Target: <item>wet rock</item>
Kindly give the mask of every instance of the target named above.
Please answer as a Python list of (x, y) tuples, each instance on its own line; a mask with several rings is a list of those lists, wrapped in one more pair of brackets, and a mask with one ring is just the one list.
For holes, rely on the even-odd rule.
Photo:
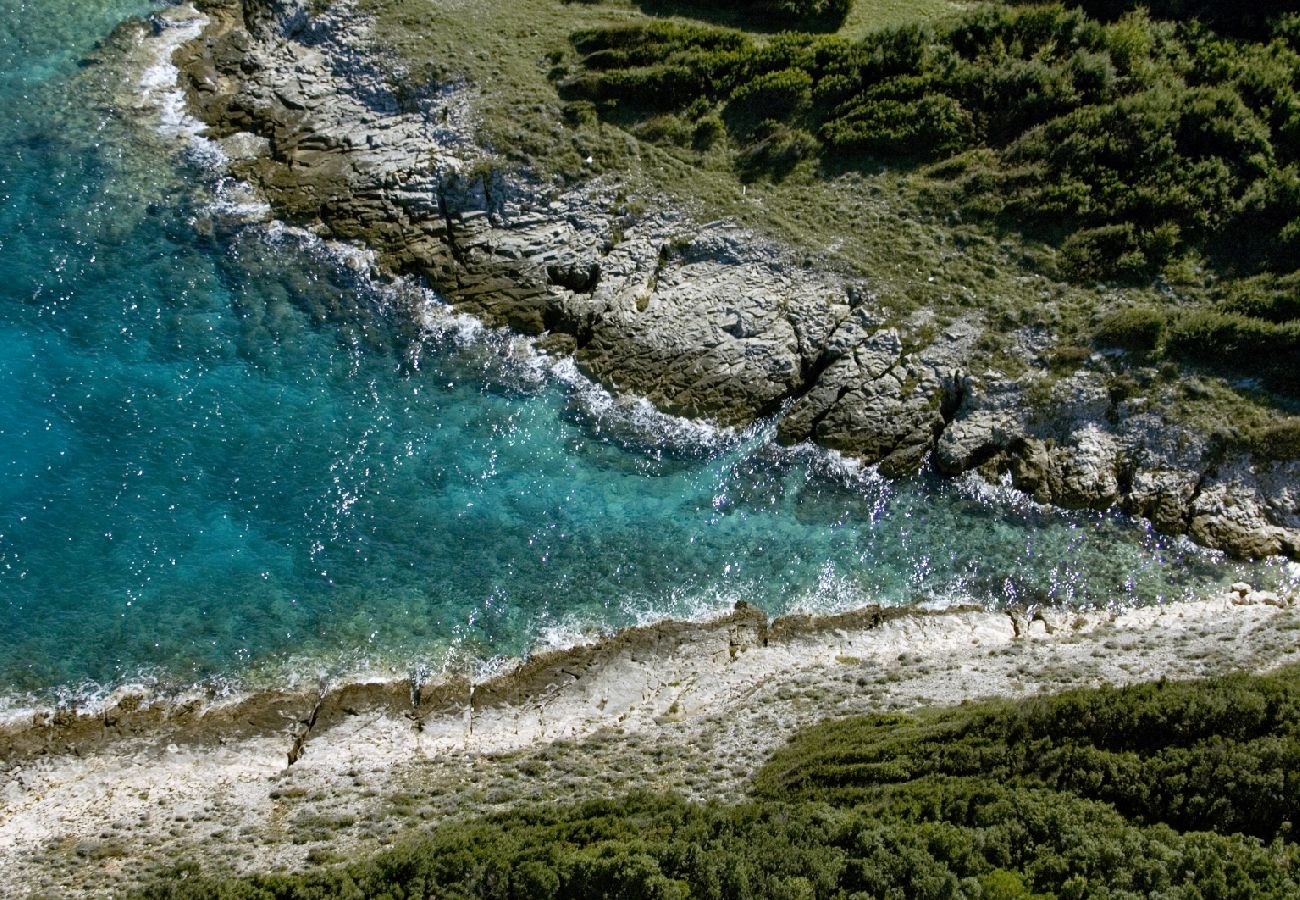
[[(831, 360), (814, 386), (795, 403), (779, 426), (779, 437), (789, 443), (809, 439), (873, 463), (879, 462), (883, 473), (896, 476), (917, 472), (932, 449), (960, 395), (961, 375), (948, 361), (959, 355), (939, 341), (915, 354), (905, 353), (902, 339), (897, 329), (885, 329), (869, 334), (863, 318), (856, 315), (843, 322), (829, 342), (828, 356)], [(963, 331), (961, 341), (971, 336)]]
[(1107, 509), (1120, 499), (1119, 468), (1121, 464), (1122, 448), (1114, 437), (1093, 425), (1086, 425), (1071, 435), (1069, 443), (1063, 446), (1051, 439), (1025, 438), (1016, 441), (1011, 448), (1007, 467), (1015, 486), (1041, 503), (1079, 509)]
[(1106, 509), (1115, 504), (1120, 497), (1118, 477), (1122, 448), (1116, 438), (1094, 424), (1088, 424), (1074, 433), (1068, 446), (1057, 450), (1053, 455), (1053, 467), (1050, 473), (1051, 494), (1054, 502), (1068, 508)]
[(1003, 453), (1015, 442), (1027, 435), (1027, 420), (1021, 387), (1013, 382), (996, 379), (987, 384), (981, 379), (968, 376), (960, 384), (961, 403), (953, 419), (944, 430), (936, 445), (934, 463), (937, 470), (945, 475), (957, 475), (980, 466)]
[(578, 263), (570, 262), (562, 265), (548, 265), (546, 269), (548, 280), (553, 284), (561, 286), (578, 293), (589, 293), (594, 290), (599, 280), (600, 272), (599, 262)]

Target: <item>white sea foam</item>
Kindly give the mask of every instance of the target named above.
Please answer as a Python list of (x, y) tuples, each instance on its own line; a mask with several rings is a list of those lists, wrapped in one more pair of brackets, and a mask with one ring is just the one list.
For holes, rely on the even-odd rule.
[(566, 617), (559, 621), (542, 620), (537, 627), (533, 648), (534, 653), (565, 650), (590, 644), (606, 636), (609, 632), (591, 627), (590, 623), (581, 622), (572, 617)]
[(538, 349), (533, 339), (483, 325), (477, 318), (454, 311), (436, 293), (402, 280), (391, 284), (372, 280), (374, 253), (351, 244), (323, 240), (308, 231), (270, 219), (270, 208), (247, 183), (222, 175), (231, 160), (220, 144), (205, 137), (205, 126), (188, 113), (172, 56), (181, 45), (200, 36), (209, 19), (188, 4), (153, 15), (148, 64), (139, 77), (136, 90), (143, 101), (156, 110), (159, 133), (183, 141), (187, 161), (217, 175), (207, 204), (210, 215), (229, 223), (261, 224), (269, 241), (293, 241), (297, 251), (327, 258), (360, 277), (374, 296), (407, 299), (412, 290), (423, 290), (423, 298), (408, 307), (414, 310), (430, 341), (490, 350), (504, 373), (536, 387), (548, 382), (564, 386), (578, 411), (590, 420), (598, 432), (617, 432), (645, 447), (678, 452), (709, 452), (743, 438), (736, 430), (662, 412), (644, 398), (614, 395), (581, 373), (572, 357), (554, 357)]
[(837, 614), (878, 602), (880, 598), (868, 594), (856, 580), (837, 570), (829, 561), (821, 567), (816, 584), (802, 592), (791, 602), (789, 612), (816, 615)]
[(550, 366), (552, 376), (571, 391), (573, 396), (586, 412), (595, 419), (625, 424), (646, 435), (651, 435), (669, 445), (697, 447), (701, 449), (714, 449), (733, 441), (739, 434), (735, 428), (723, 428), (704, 420), (692, 419), (663, 412), (643, 397), (629, 396), (616, 397), (604, 387), (583, 374), (572, 357), (565, 356), (553, 359)]
[(996, 484), (990, 483), (972, 469), (953, 480), (961, 495), (981, 503), (1009, 509), (1028, 509), (1045, 510), (1050, 508), (1033, 500), (1031, 496), (1013, 486), (1009, 472)]
[(56, 687), (46, 698), (30, 694), (0, 695), (0, 727), (24, 726), (31, 723), (36, 716), (62, 709), (74, 710), (86, 715), (98, 715), (116, 706), (129, 697), (139, 698), (139, 707), (148, 707), (164, 698), (159, 692), (156, 679), (146, 674), (138, 674), (132, 678), (111, 686), (90, 682)]
[(255, 189), (246, 182), (230, 177), (220, 177), (214, 186), (211, 210), (218, 217), (230, 223), (246, 223), (265, 222), (271, 218), (272, 212), (270, 205), (258, 195)]
[(209, 21), (207, 17), (186, 3), (155, 14), (149, 18), (154, 37), (145, 44), (149, 51), (150, 60), (139, 76), (136, 87), (141, 100), (156, 110), (159, 134), (182, 141), (187, 159), (201, 167), (216, 170), (224, 167), (229, 162), (218, 144), (205, 136), (206, 127), (188, 112), (183, 92), (178, 85), (179, 71), (172, 61), (173, 54), (184, 44), (198, 38)]
[(7, 728), (20, 727), (32, 722), (34, 716), (47, 707), (28, 696), (0, 696), (0, 728)]
[[(772, 445), (775, 418), (739, 431), (664, 413), (642, 398), (615, 395), (583, 374), (572, 357), (555, 357), (539, 349), (533, 339), (490, 327), (448, 306), (437, 294), (410, 280), (374, 280), (374, 253), (350, 244), (324, 240), (309, 231), (268, 220), (270, 209), (249, 185), (221, 174), (231, 156), (203, 135), (203, 125), (188, 114), (170, 56), (183, 42), (197, 38), (207, 19), (184, 6), (158, 16), (159, 25), (151, 42), (151, 61), (138, 80), (138, 95), (157, 112), (158, 132), (183, 143), (188, 161), (216, 174), (208, 202), (215, 215), (260, 229), (264, 239), (289, 251), (328, 260), (356, 278), (359, 289), (400, 309), (413, 310), (430, 346), (487, 351), (496, 375), (504, 373), (523, 384), (558, 386), (593, 432), (622, 439), (653, 455), (657, 450), (707, 453), (761, 448), (779, 458), (807, 460), (811, 473), (874, 497), (883, 505), (894, 489), (877, 470), (839, 452), (809, 445), (783, 449)], [(84, 685), (60, 691), (54, 703), (94, 713), (106, 709), (127, 696), (140, 695), (149, 703), (194, 700), (213, 706), (237, 703), (264, 686), (309, 690), (342, 683), (391, 681), (415, 673), (423, 682), (465, 673), (478, 682), (504, 674), (519, 664), (521, 658), (503, 655), (477, 656), (467, 638), (452, 635), (446, 644), (431, 648), (417, 660), (388, 661), (355, 653), (327, 659), (300, 657), (258, 667), (237, 677), (217, 678), (189, 685), (165, 684), (145, 674), (115, 686)], [(711, 588), (681, 588), (664, 595), (609, 598), (618, 620), (633, 625), (649, 625), (669, 619), (703, 622), (728, 613), (737, 601), (753, 599), (744, 586), (723, 583)], [(827, 564), (817, 582), (789, 602), (790, 611), (823, 614), (841, 612), (879, 601), (857, 580)], [(535, 621), (531, 651), (561, 650), (589, 644), (613, 632), (574, 615)], [(958, 481), (958, 491), (983, 503), (1011, 509), (1044, 509), (1010, 484), (990, 485), (972, 474)], [(977, 595), (964, 577), (959, 576), (936, 588), (918, 578), (912, 600), (929, 609), (990, 600)], [(47, 704), (30, 697), (0, 697), (0, 724), (25, 721)], [(1300, 585), (1300, 565), (1287, 562), (1283, 570), (1291, 586)], [(1072, 598), (1072, 584), (1061, 582), (1059, 601)]]

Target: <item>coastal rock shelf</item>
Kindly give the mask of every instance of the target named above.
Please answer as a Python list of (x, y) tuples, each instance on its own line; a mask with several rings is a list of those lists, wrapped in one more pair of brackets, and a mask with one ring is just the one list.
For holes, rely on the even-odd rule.
[(1300, 462), (1255, 459), (1157, 414), (1139, 397), (1117, 397), (1099, 371), (1082, 370), (1054, 384), (1045, 403), (1027, 399), (1045, 371), (1041, 359), (1026, 350), (1028, 373), (1017, 378), (970, 370), (971, 351), (988, 326), (977, 313), (938, 329), (921, 314), (902, 332), (887, 319), (867, 282), (801, 267), (789, 252), (725, 222), (699, 223), (658, 197), (633, 207), (607, 178), (563, 189), (502, 168), (473, 141), (474, 94), (466, 84), (436, 85), (423, 99), (401, 102), (365, 20), (345, 1), (316, 12), (296, 0), (205, 1), (210, 21), (203, 35), (176, 54), (190, 106), (237, 161), (233, 169), (267, 195), (277, 214), (328, 236), (374, 248), (383, 273), (422, 277), (457, 309), (540, 338), (543, 348), (573, 355), (583, 371), (613, 389), (646, 397), (664, 410), (733, 426), (781, 413), (780, 438), (791, 443), (812, 439), (901, 477), (928, 465), (948, 476), (974, 469), (994, 483), (1007, 480), (1039, 501), (1069, 508), (1121, 509), (1150, 519), (1158, 529), (1245, 557), (1300, 554)]
[(630, 629), (595, 644), (539, 655), (505, 674), (477, 685), (465, 679), (340, 685), (318, 692), (261, 694), (230, 705), (152, 704), (130, 694), (91, 716), (70, 713), (0, 730), (0, 875), (6, 883), (63, 895), (117, 892), (150, 872), (150, 859), (200, 861), (209, 872), (266, 870), (373, 851), (430, 822), (514, 803), (599, 796), (633, 787), (673, 789), (700, 800), (732, 798), (752, 771), (795, 731), (825, 717), (1145, 680), (1191, 678), (1238, 670), (1264, 671), (1300, 659), (1295, 600), (1240, 586), (1222, 598), (1121, 612), (951, 610), (937, 613), (870, 608), (839, 616), (769, 618), (751, 606), (705, 624), (669, 623)]

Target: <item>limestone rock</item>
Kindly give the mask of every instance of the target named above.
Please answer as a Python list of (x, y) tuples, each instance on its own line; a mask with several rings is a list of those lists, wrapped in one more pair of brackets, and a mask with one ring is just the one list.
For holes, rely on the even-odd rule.
[(1207, 478), (1192, 503), (1189, 531), (1193, 538), (1242, 558), (1260, 558), (1281, 554), (1292, 556), (1300, 555), (1300, 493), (1294, 489), (1300, 463), (1274, 463), (1257, 470), (1247, 458), (1241, 457), (1219, 467), (1215, 473)]
[(827, 326), (844, 294), (832, 280), (823, 280), (801, 271), (794, 279), (759, 248), (745, 249), (717, 234), (722, 227), (705, 227), (689, 238), (660, 243), (657, 235), (635, 240), (611, 253), (592, 299), (605, 307), (592, 321), (589, 340), (576, 353), (581, 368), (593, 377), (620, 390), (642, 394), (669, 412), (711, 419), (725, 425), (742, 425), (769, 413), (803, 386), (808, 362), (801, 350), (801, 337)]
[(1007, 450), (1013, 443), (1024, 438), (1028, 431), (1021, 388), (1015, 383), (995, 378), (986, 385), (983, 380), (968, 375), (960, 385), (961, 405), (937, 442), (934, 460), (935, 468), (943, 474), (956, 475), (975, 468)]
[(1014, 485), (1041, 503), (1050, 503), (1070, 508), (1107, 509), (1120, 499), (1119, 474), (1122, 449), (1114, 437), (1091, 423), (1080, 428), (1070, 436), (1068, 444), (1058, 445), (1054, 441), (1030, 437), (1020, 440), (1012, 447), (1009, 469)]
[(920, 468), (960, 401), (963, 377), (953, 363), (961, 356), (960, 345), (974, 339), (975, 331), (961, 327), (914, 354), (906, 353), (898, 330), (890, 328), (868, 334), (863, 317), (855, 315), (841, 324), (828, 343), (829, 363), (814, 386), (795, 403), (779, 426), (779, 437), (789, 443), (810, 439), (872, 463), (880, 462), (882, 473), (895, 476), (913, 473)]
[(436, 99), (401, 96), (372, 48), (367, 22), (351, 3), (312, 4), (307, 0), (202, 0), (211, 24), (175, 56), (190, 108), (232, 154), (232, 172), (254, 183), (279, 215), (320, 235), (370, 246), (381, 272), (420, 278), (459, 310), (537, 337), (549, 352), (572, 353), (584, 372), (619, 392), (642, 395), (668, 411), (738, 426), (784, 410), (777, 434), (785, 443), (812, 440), (878, 466), (885, 475), (908, 475), (932, 460), (936, 471), (952, 476), (975, 468), (995, 482), (1005, 477), (1041, 502), (1096, 509), (1115, 505), (1148, 518), (1159, 528), (1246, 556), (1300, 552), (1300, 474), (1295, 465), (1223, 461), (1204, 437), (1152, 413), (1146, 397), (1128, 397), (1100, 356), (1054, 383), (1044, 407), (1027, 396), (1057, 340), (1047, 327), (1025, 327), (1007, 334), (1008, 353), (1030, 368), (1019, 378), (966, 372), (983, 327), (979, 315), (941, 325), (930, 310), (888, 323), (869, 284), (796, 265), (790, 253), (726, 222), (695, 223), (668, 202), (648, 197), (645, 212), (630, 213), (619, 181), (597, 179), (567, 189), (499, 168), (473, 141), (473, 88), (462, 82), (436, 86)]

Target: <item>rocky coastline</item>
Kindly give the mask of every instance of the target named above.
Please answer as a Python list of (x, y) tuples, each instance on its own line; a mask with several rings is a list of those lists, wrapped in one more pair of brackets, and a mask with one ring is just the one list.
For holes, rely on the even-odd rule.
[(571, 354), (584, 373), (616, 391), (645, 397), (666, 411), (734, 427), (778, 415), (781, 441), (812, 441), (877, 466), (885, 476), (905, 476), (926, 467), (949, 476), (975, 470), (992, 483), (1010, 483), (1039, 501), (1068, 508), (1119, 509), (1149, 519), (1156, 528), (1244, 558), (1300, 555), (1300, 461), (1263, 459), (1157, 412), (1148, 397), (1117, 393), (1106, 376), (1116, 363), (1098, 354), (1030, 402), (1047, 366), (1025, 335), (1002, 336), (1026, 357), (1028, 373), (1015, 378), (976, 368), (974, 348), (990, 326), (976, 313), (938, 328), (922, 313), (891, 325), (869, 281), (800, 265), (794, 253), (724, 221), (698, 222), (660, 197), (631, 198), (608, 176), (566, 187), (511, 170), (474, 141), (474, 89), (463, 82), (432, 85), (417, 98), (403, 95), (395, 66), (373, 42), (366, 19), (348, 2), (334, 2), (317, 11), (298, 0), (204, 0), (205, 30), (175, 55), (190, 108), (233, 159), (233, 170), (269, 199), (274, 214), (333, 239), (360, 243), (376, 251), (378, 276), (421, 278), (458, 310), (532, 336), (549, 352)]
[[(769, 616), (750, 605), (705, 623), (668, 622), (627, 630), (595, 643), (535, 656), (496, 678), (437, 677), (266, 691), (234, 700), (153, 698), (124, 688), (95, 709), (60, 708), (0, 727), (0, 893), (115, 896), (177, 862), (194, 861), (214, 871), (290, 870), (376, 850), (439, 820), (520, 802), (606, 795), (633, 786), (678, 790), (695, 799), (726, 798), (793, 731), (826, 717), (1154, 679), (1268, 670), (1300, 660), (1296, 598), (1237, 586), (1226, 596), (1134, 610), (863, 609), (837, 616)], [(902, 476), (926, 464), (949, 475), (976, 469), (994, 481), (1006, 479), (1043, 502), (1097, 508), (1120, 504), (1166, 530), (1245, 556), (1300, 553), (1296, 463), (1252, 461), (1113, 399), (1093, 372), (1070, 378), (1050, 422), (1029, 413), (1023, 383), (973, 375), (962, 364), (985, 325), (976, 318), (948, 326), (918, 345), (912, 333), (883, 325), (867, 283), (800, 267), (786, 251), (724, 222), (698, 223), (667, 206), (633, 213), (619, 185), (601, 181), (563, 190), (495, 168), (469, 138), (472, 113), (465, 87), (451, 87), (403, 111), (367, 43), (366, 23), (340, 1), (321, 13), (277, 0), (202, 3), (204, 34), (176, 55), (191, 104), (241, 175), (271, 200), (274, 213), (332, 238), (362, 242), (376, 251), (381, 275), (422, 277), (459, 309), (528, 334), (609, 386), (647, 397), (664, 409), (735, 426), (775, 414), (785, 441), (815, 440)], [(195, 12), (179, 6), (153, 20), (157, 31), (195, 22)]]
[(1300, 660), (1300, 609), (1294, 599), (1240, 586), (1224, 597), (1132, 610), (1101, 611), (952, 609), (940, 612), (869, 608), (838, 616), (768, 618), (760, 609), (742, 604), (728, 616), (704, 623), (667, 622), (628, 630), (593, 644), (538, 655), (480, 684), (464, 678), (328, 685), (315, 690), (265, 692), (235, 701), (161, 702), (126, 691), (93, 713), (64, 710), (0, 728), (0, 894), (114, 897), (181, 863), (196, 863), (209, 873), (290, 870), (378, 850), (439, 821), (531, 801), (567, 800), (648, 788), (675, 790), (692, 799), (726, 799), (741, 791), (750, 773), (794, 732), (823, 718), (1148, 680), (1203, 677), (1241, 670), (1263, 672)]

